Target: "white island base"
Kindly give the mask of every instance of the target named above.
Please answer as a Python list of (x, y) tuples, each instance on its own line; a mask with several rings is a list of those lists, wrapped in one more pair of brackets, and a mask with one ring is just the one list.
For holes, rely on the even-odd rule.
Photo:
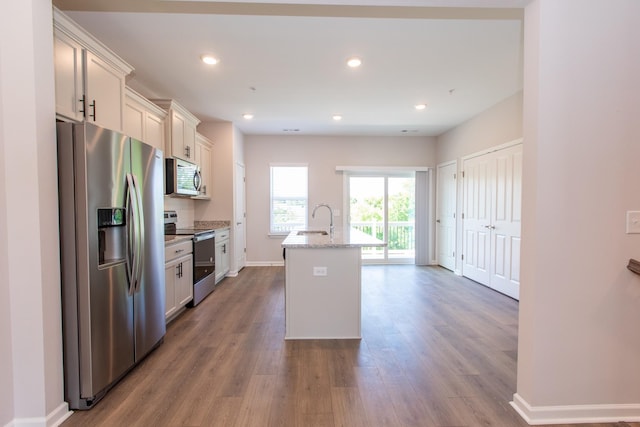
[(285, 287), (286, 309), (286, 328), (285, 339), (361, 339), (361, 247), (333, 247), (320, 247), (286, 248), (286, 270)]

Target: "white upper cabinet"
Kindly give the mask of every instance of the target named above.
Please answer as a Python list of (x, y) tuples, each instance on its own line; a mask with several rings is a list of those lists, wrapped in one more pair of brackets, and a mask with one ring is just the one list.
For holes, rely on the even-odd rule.
[(167, 113), (159, 107), (130, 88), (125, 88), (124, 117), (124, 133), (134, 138), (142, 141), (164, 151), (165, 149), (164, 119)]
[(200, 121), (185, 108), (174, 100), (160, 99), (154, 99), (153, 102), (165, 110), (168, 114), (165, 120), (165, 134), (166, 138), (165, 145), (165, 156), (179, 158), (190, 162), (195, 163), (195, 152), (196, 128)]
[(212, 151), (213, 143), (206, 137), (196, 132), (195, 153), (195, 162), (200, 168), (202, 182), (199, 195), (192, 198), (209, 200), (211, 198), (212, 184), (213, 179), (212, 178)]
[(125, 82), (125, 76), (132, 72), (133, 68), (64, 14), (54, 7), (54, 58), (56, 97), (56, 111), (58, 118), (65, 120), (88, 121), (113, 130), (123, 131), (123, 113)]
[(54, 57), (55, 79), (56, 105), (56, 113), (61, 116), (78, 121), (84, 120), (83, 111), (83, 103), (82, 98), (84, 94), (83, 81), (83, 49), (81, 45), (62, 32), (56, 30), (54, 41)]

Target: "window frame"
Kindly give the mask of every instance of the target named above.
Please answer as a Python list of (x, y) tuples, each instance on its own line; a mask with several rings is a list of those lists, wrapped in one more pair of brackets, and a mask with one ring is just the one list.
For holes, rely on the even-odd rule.
[[(309, 168), (307, 163), (269, 163), (269, 181), (270, 185), (269, 198), (269, 236), (273, 236), (280, 237), (288, 235), (293, 229), (300, 228), (306, 228), (308, 224), (309, 194)], [(274, 195), (274, 168), (305, 168), (306, 176), (306, 181), (305, 196), (286, 196)], [(298, 223), (292, 224), (287, 230), (275, 229), (274, 214), (274, 201), (287, 201), (285, 200), (300, 201), (304, 203), (303, 224)]]

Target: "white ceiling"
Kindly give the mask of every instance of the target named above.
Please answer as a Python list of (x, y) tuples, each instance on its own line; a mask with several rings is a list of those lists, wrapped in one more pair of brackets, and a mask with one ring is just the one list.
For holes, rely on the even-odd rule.
[[(58, 0), (55, 4), (135, 68), (127, 84), (149, 98), (174, 98), (204, 121), (219, 120), (233, 121), (244, 134), (289, 134), (293, 128), (300, 134), (333, 135), (395, 135), (434, 136), (445, 132), (522, 89), (522, 10), (527, 0), (306, 0), (257, 0), (236, 2), (140, 0)], [(202, 53), (214, 53), (221, 62), (211, 68), (199, 60)], [(348, 69), (344, 63), (352, 55), (361, 57), (364, 64), (358, 69)], [(418, 112), (413, 106), (425, 102), (427, 109)], [(255, 114), (251, 122), (241, 118), (244, 113)], [(331, 120), (334, 113), (344, 116), (341, 122)], [(482, 8), (478, 5), (501, 8)]]

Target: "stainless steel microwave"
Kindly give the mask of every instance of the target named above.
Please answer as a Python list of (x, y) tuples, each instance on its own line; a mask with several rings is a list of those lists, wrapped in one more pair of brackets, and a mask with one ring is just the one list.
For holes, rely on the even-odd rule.
[(202, 183), (202, 179), (200, 169), (198, 165), (176, 158), (166, 158), (166, 173), (165, 194), (170, 195), (193, 196), (198, 196)]

